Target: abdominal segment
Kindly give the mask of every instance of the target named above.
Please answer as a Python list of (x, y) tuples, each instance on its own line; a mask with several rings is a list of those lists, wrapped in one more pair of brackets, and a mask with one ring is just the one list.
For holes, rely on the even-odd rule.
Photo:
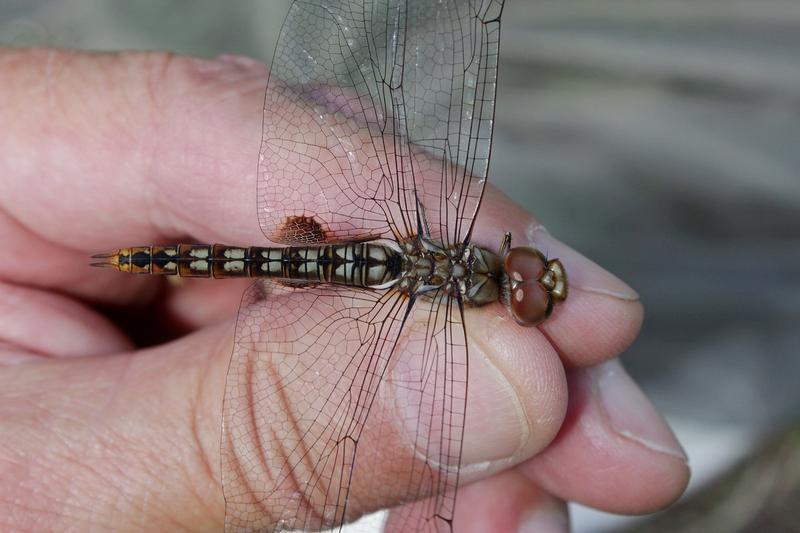
[(319, 283), (331, 283), (365, 287), (377, 287), (386, 285), (399, 277), (402, 262), (398, 252), (382, 244), (370, 243), (348, 243), (313, 246), (270, 248), (266, 247), (236, 247), (223, 245), (187, 244), (125, 248), (93, 257), (104, 260), (93, 265), (114, 268), (123, 272), (212, 278), (264, 277)]

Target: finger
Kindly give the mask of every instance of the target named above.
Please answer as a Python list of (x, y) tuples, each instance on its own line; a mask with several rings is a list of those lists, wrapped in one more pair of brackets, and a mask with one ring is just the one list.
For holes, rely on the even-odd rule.
[[(107, 359), (82, 359), (70, 365), (51, 363), (34, 373), (23, 373), (23, 367), (7, 369), (0, 376), (0, 389), (5, 396), (0, 403), (4, 452), (13, 451), (16, 456), (2, 460), (15, 466), (0, 489), (0, 502), (32, 501), (30, 518), (42, 520), (42, 514), (75, 525), (77, 529), (111, 518), (158, 529), (162, 523), (193, 530), (206, 528), (221, 521), (222, 507), (217, 466), (219, 407), (230, 345), (217, 342), (226, 332), (212, 329), (185, 338), (178, 342), (133, 357), (123, 356)], [(685, 482), (674, 462), (681, 462), (667, 453), (666, 469), (662, 455), (671, 444), (659, 441), (659, 431), (641, 431), (638, 419), (602, 434), (604, 418), (587, 400), (572, 408), (572, 419), (556, 443), (525, 471), (550, 491), (596, 506), (626, 512), (644, 511), (664, 503), (664, 493), (673, 498)], [(467, 423), (502, 447), (503, 425), (510, 423), (496, 410), (491, 429), (474, 426), (480, 420)], [(31, 408), (50, 415), (31, 427)], [(577, 399), (590, 385), (576, 379), (573, 394)], [(488, 369), (475, 368), (476, 385), (480, 388)], [(485, 417), (488, 406), (480, 407), (491, 395), (471, 401)], [(466, 468), (465, 479), (475, 478), (487, 469)], [(641, 405), (641, 398), (622, 397), (622, 405)], [(21, 489), (33, 491), (30, 495), (5, 496), (8, 491)], [(182, 472), (181, 476), (162, 476), (164, 472)], [(599, 455), (588, 461), (584, 455)], [(475, 453), (467, 448), (465, 456)]]
[(567, 273), (569, 289), (566, 301), (556, 306), (551, 317), (537, 328), (520, 328), (510, 317), (507, 311), (498, 305), (493, 308), (494, 316), (482, 322), (481, 336), (492, 337), (506, 336), (515, 338), (517, 342), (534, 345), (542, 332), (558, 351), (564, 363), (570, 366), (588, 366), (613, 358), (626, 349), (638, 335), (643, 319), (643, 310), (636, 292), (623, 282), (599, 266), (549, 235), (532, 216), (495, 189), (487, 189), (483, 205), (476, 224), (476, 238), (485, 243), (500, 242), (504, 230), (512, 233), (512, 246), (534, 246), (551, 258), (560, 258)]
[(164, 242), (188, 235), (215, 240), (258, 243), (263, 238), (256, 223), (254, 190), (265, 73), (258, 62), (205, 61), (160, 54), (87, 54), (51, 51), (2, 51), (0, 65), (10, 76), (0, 89), (0, 123), (5, 124), (0, 139), (0, 209), (12, 223), (4, 230), (35, 257), (47, 257), (54, 268), (24, 268), (31, 261), (17, 262), (6, 279), (41, 286), (56, 286), (66, 278), (79, 282), (60, 286), (101, 300), (135, 298), (137, 281), (115, 282), (110, 274), (87, 268), (86, 254), (124, 245)]
[[(0, 271), (5, 279), (27, 285), (58, 290), (103, 304), (165, 307), (176, 324), (192, 328), (227, 319), (241, 296), (242, 283), (228, 282), (212, 288), (205, 283), (185, 283), (180, 290), (153, 277), (129, 277), (88, 267), (88, 252), (124, 245), (177, 241), (187, 234), (203, 234), (206, 227), (216, 227), (225, 238), (206, 235), (211, 240), (231, 240), (231, 228), (257, 230), (253, 197), (236, 204), (236, 194), (253, 189), (262, 96), (264, 69), (257, 62), (208, 62), (159, 54), (96, 55), (72, 52), (0, 52), (0, 62), (16, 75), (0, 89), (0, 98), (9, 105), (0, 106), (0, 122), (7, 125), (0, 134), (0, 167), (7, 178), (0, 186), (0, 238), (12, 252), (0, 256)], [(242, 136), (252, 134), (252, 153), (247, 153)], [(207, 219), (227, 206), (226, 216)]]
[[(219, 235), (213, 228), (222, 223), (224, 232), (235, 230), (234, 237), (254, 234), (235, 222), (253, 222), (254, 214), (238, 215), (239, 211), (253, 204), (252, 191), (259, 144), (260, 113), (265, 77), (263, 66), (256, 62), (207, 61), (156, 53), (90, 54), (67, 51), (3, 51), (0, 60), (10, 82), (3, 87), (3, 123), (11, 125), (2, 139), (9, 179), (3, 180), (3, 208), (23, 226), (34, 229), (49, 241), (85, 251), (134, 238), (160, 238), (169, 233)], [(208, 213), (221, 212), (223, 207), (231, 210), (226, 220), (209, 220)]]
[[(20, 287), (7, 283), (0, 282), (0, 340), (7, 345), (6, 356), (0, 356), (0, 364), (32, 358), (83, 356), (117, 352), (130, 349), (131, 345), (125, 336), (105, 318), (88, 308), (66, 297), (30, 288)], [(29, 357), (22, 357), (26, 352)]]
[[(239, 58), (205, 61), (160, 54), (89, 55), (72, 52), (5, 52), (0, 58), (3, 69), (15, 75), (0, 90), (8, 105), (0, 109), (2, 123), (11, 125), (0, 144), (0, 169), (9, 178), (0, 185), (1, 205), (22, 227), (34, 229), (46, 242), (83, 253), (133, 243), (166, 242), (188, 234), (199, 240), (249, 244), (263, 241), (252, 210), (265, 75), (262, 65)], [(629, 339), (642, 312), (634, 303), (620, 316), (621, 306), (584, 295), (572, 298), (569, 308), (576, 309), (581, 301), (600, 316), (610, 309), (621, 324), (611, 321), (588, 337), (596, 340), (587, 348), (568, 327), (555, 328), (559, 315), (551, 321), (565, 358), (581, 363), (593, 356), (597, 361), (611, 356)], [(48, 282), (47, 272), (17, 271), (13, 280), (28, 284), (63, 287), (70, 292), (75, 285), (99, 300), (124, 302), (138, 296), (142, 281), (116, 282), (113, 272), (97, 273), (78, 263), (74, 253), (59, 259), (59, 249), (38, 249), (37, 257), (47, 256), (60, 267), (49, 272), (81, 279), (79, 284)], [(494, 223), (477, 225), (479, 236), (513, 227), (515, 235), (526, 235), (519, 225), (530, 217), (488, 191), (480, 217), (494, 219)], [(607, 278), (596, 291), (605, 296)], [(571, 277), (581, 271), (573, 265), (568, 265)], [(287, 175), (289, 189), (299, 176)]]
[[(234, 508), (243, 525), (266, 527), (270, 520), (281, 519), (288, 528), (332, 526), (332, 506), (346, 498), (348, 519), (405, 501), (422, 498), (434, 490), (487, 477), (531, 457), (550, 442), (560, 426), (566, 407), (565, 371), (556, 353), (542, 335), (533, 347), (512, 342), (491, 344), (470, 338), (468, 387), (462, 377), (466, 355), (457, 324), (443, 325), (444, 310), (427, 310), (423, 301), (408, 318), (394, 345), (396, 323), (389, 318), (379, 326), (371, 324), (372, 316), (385, 316), (387, 308), (366, 295), (320, 288), (312, 292), (284, 290), (249, 294), (236, 330), (240, 333), (231, 367), (235, 373), (230, 381), (223, 463)], [(250, 488), (271, 483), (278, 485), (261, 500)], [(483, 318), (478, 310), (466, 314), (466, 330)], [(356, 405), (369, 404), (369, 416), (364, 422)], [(366, 300), (360, 309), (351, 308), (356, 299)], [(460, 458), (458, 480), (452, 473)], [(466, 393), (467, 408), (464, 421), (463, 399)]]
[[(6, 369), (0, 375), (0, 462), (13, 465), (0, 483), (0, 506), (17, 501), (31, 502), (26, 515), (41, 528), (83, 529), (117, 523), (129, 523), (155, 530), (182, 528), (193, 531), (220, 526), (224, 512), (219, 472), (219, 428), (225, 376), (230, 356), (231, 326), (204, 329), (172, 343), (136, 354), (105, 358), (79, 358), (68, 365), (54, 361), (38, 365), (35, 372), (25, 372), (29, 365)], [(477, 347), (471, 369), (470, 400), (464, 455), (466, 462), (464, 481), (486, 476), (508, 464), (508, 454), (517, 457), (543, 446), (557, 431), (567, 398), (563, 370), (554, 351), (532, 358), (522, 353), (512, 354), (502, 369)], [(381, 428), (387, 433), (362, 437), (362, 447), (372, 459), (366, 485), (355, 486), (350, 505), (354, 513), (368, 510), (357, 505), (370, 493), (388, 494), (386, 486), (379, 488), (368, 484), (396, 472), (397, 465), (389, 461), (412, 453), (402, 421), (396, 416), (397, 390), (389, 386), (370, 416), (398, 424)], [(371, 501), (381, 507), (399, 502), (410, 490), (395, 480), (391, 500)], [(265, 456), (284, 453), (284, 449), (259, 450)], [(24, 519), (16, 510), (3, 515)], [(266, 509), (267, 513), (280, 516), (281, 509)], [(516, 398), (524, 387), (526, 395)]]
[[(530, 480), (515, 470), (509, 470), (460, 488), (456, 500), (455, 515), (452, 525), (453, 530), (466, 533), (499, 532), (546, 533), (567, 533), (569, 529), (569, 520), (565, 503), (544, 492), (533, 484)], [(413, 527), (424, 523), (425, 518), (430, 516), (434, 501), (429, 499), (390, 510), (386, 522), (385, 529), (386, 533), (417, 530)]]
[(81, 297), (91, 298), (100, 302), (143, 303), (152, 299), (159, 291), (159, 283), (154, 279), (147, 280), (143, 277), (133, 277), (125, 279), (89, 267), (86, 253), (46, 239), (12, 218), (8, 213), (0, 208), (0, 242), (3, 242), (7, 253), (0, 254), (0, 273), (3, 279), (20, 285), (51, 289)]
[(569, 408), (566, 420), (557, 438), (547, 449), (517, 468), (547, 491), (561, 498), (614, 513), (635, 514), (653, 512), (669, 505), (684, 491), (689, 478), (689, 470), (685, 453), (664, 420), (642, 392), (626, 373), (617, 360), (596, 367), (572, 370), (569, 374)]
[[(121, 280), (112, 272), (97, 272), (86, 267), (81, 254), (127, 243), (163, 242), (187, 234), (201, 240), (254, 244), (262, 240), (252, 209), (253, 199), (264, 76), (263, 68), (256, 63), (241, 61), (203, 61), (156, 54), (91, 55), (59, 52), (5, 52), (0, 61), (14, 75), (10, 84), (0, 89), (10, 105), (3, 107), (3, 122), (11, 125), (0, 146), (0, 168), (9, 178), (0, 185), (2, 206), (21, 228), (34, 228), (43, 246), (25, 245), (35, 239), (17, 239), (20, 250), (29, 250), (31, 259), (18, 263), (10, 279), (27, 284), (59, 288), (102, 301), (126, 302), (156, 293), (150, 280)], [(633, 339), (643, 316), (634, 293), (580, 256), (566, 262), (574, 293), (543, 329), (551, 337), (567, 362), (585, 365), (612, 357)], [(530, 216), (489, 188), (475, 232), (479, 242), (499, 242), (499, 233), (510, 228), (516, 236), (528, 239)], [(36, 258), (48, 257), (54, 269), (29, 268)], [(209, 303), (211, 316), (216, 314), (213, 301)], [(548, 252), (563, 254), (555, 245)], [(233, 300), (239, 288), (228, 293)]]
[[(666, 424), (647, 399), (625, 373), (616, 360), (597, 368), (572, 371), (569, 376), (571, 397), (567, 422), (555, 442), (533, 459), (515, 468), (460, 488), (457, 499), (459, 531), (477, 524), (477, 531), (507, 531), (518, 530), (512, 524), (523, 506), (515, 497), (518, 492), (531, 498), (535, 508), (533, 522), (537, 525), (527, 531), (558, 531), (567, 524), (560, 516), (561, 505), (539, 507), (535, 498), (543, 495), (537, 484), (566, 500), (575, 501), (610, 512), (636, 514), (656, 511), (672, 503), (683, 491), (688, 480), (688, 470), (684, 453)], [(430, 502), (422, 502), (389, 516), (389, 524), (401, 525), (417, 515), (430, 516)]]
[[(118, 273), (89, 267), (86, 254), (45, 240), (39, 235), (29, 230), (0, 210), (0, 240), (9, 252), (0, 255), (0, 273), (3, 278), (31, 288), (49, 289), (98, 302), (106, 314), (114, 315), (119, 327), (136, 339), (135, 330), (149, 328), (151, 334), (158, 328), (162, 333), (158, 339), (146, 332), (144, 336), (154, 340), (170, 338), (168, 331), (183, 332), (228, 319), (236, 309), (247, 281), (231, 280), (218, 284), (210, 284), (205, 280), (197, 280), (148, 276), (123, 276)], [(29, 349), (42, 355), (57, 355), (74, 348), (73, 353), (85, 355), (129, 349), (130, 343), (119, 345), (102, 342), (104, 328), (89, 331), (98, 335), (94, 337), (98, 342), (91, 348), (85, 344), (75, 344), (78, 338), (70, 339), (70, 343), (58, 343), (60, 347), (40, 345), (53, 337), (40, 338), (42, 324), (61, 328), (87, 314), (97, 317), (96, 311), (85, 309), (83, 303), (74, 300), (67, 305), (85, 310), (81, 313), (64, 315), (68, 320), (61, 327), (47, 320), (55, 315), (45, 308), (41, 315), (38, 309), (33, 313), (37, 318), (24, 325), (17, 317), (31, 317), (30, 312), (4, 316), (8, 339), (21, 342), (20, 347)], [(21, 336), (30, 334), (33, 341), (24, 341)], [(59, 301), (67, 302), (64, 296), (57, 296)], [(9, 361), (11, 353), (3, 359)], [(87, 324), (94, 324), (94, 319)]]

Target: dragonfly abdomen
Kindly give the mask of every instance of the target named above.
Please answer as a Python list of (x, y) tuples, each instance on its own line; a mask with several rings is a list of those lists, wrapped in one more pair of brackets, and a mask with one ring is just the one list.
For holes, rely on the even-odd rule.
[(295, 247), (236, 247), (224, 245), (187, 244), (125, 248), (93, 257), (105, 260), (93, 264), (131, 273), (213, 278), (263, 277), (319, 283), (332, 283), (365, 287), (376, 287), (385, 285), (398, 277), (401, 269), (401, 259), (399, 253), (385, 245), (367, 242)]

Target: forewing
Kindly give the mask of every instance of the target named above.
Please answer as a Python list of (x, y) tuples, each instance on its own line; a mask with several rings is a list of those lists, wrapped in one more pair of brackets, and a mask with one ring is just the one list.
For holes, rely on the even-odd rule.
[(261, 229), (269, 239), (282, 243), (294, 243), (280, 232), (286, 221), (298, 216), (313, 216), (323, 227), (330, 240), (359, 240), (373, 236), (397, 237), (400, 233), (394, 225), (395, 216), (392, 212), (401, 196), (391, 173), (386, 171), (387, 161), (394, 156), (390, 140), (386, 146), (382, 141), (382, 132), (386, 127), (372, 98), (376, 85), (372, 77), (369, 52), (362, 47), (367, 27), (363, 2), (352, 2), (353, 11), (342, 14), (346, 6), (328, 2), (299, 0), (292, 4), (281, 31), (271, 69), (265, 97), (263, 135), (258, 174), (258, 211)]
[(361, 239), (379, 236), (401, 239), (416, 233), (420, 226), (417, 212), (420, 205), (432, 238), (449, 243), (467, 241), (480, 201), (488, 170), (492, 129), (502, 0), (455, 0), (439, 2), (411, 2), (392, 0), (330, 2), (323, 0), (297, 0), (291, 7), (279, 39), (266, 92), (258, 184), (258, 208), (261, 227), (267, 237), (278, 242), (291, 242), (279, 229), (292, 217), (315, 216), (334, 240)]
[(234, 350), (228, 374), (223, 412), (222, 466), (223, 489), (226, 502), (226, 531), (267, 531), (287, 529), (315, 530), (339, 526), (348, 518), (348, 500), (362, 433), (410, 303), (403, 294), (345, 287), (285, 287), (265, 280), (255, 283), (244, 295), (237, 323)]
[(412, 154), (421, 154), (414, 158), (415, 184), (432, 237), (447, 244), (467, 242), (470, 238), (472, 226), (479, 207), (488, 173), (493, 129), (501, 15), (504, 0), (441, 1), (409, 3), (408, 40), (404, 62), (404, 75), (396, 120), (407, 122), (404, 133), (412, 147)]

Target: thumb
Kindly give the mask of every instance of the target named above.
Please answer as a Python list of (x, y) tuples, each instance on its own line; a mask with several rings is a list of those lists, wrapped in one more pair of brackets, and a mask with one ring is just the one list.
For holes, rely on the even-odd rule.
[[(234, 337), (232, 323), (205, 328), (173, 342), (150, 349), (107, 356), (44, 360), (39, 363), (4, 367), (0, 375), (0, 421), (0, 513), (11, 530), (220, 530), (226, 510), (220, 480), (234, 471), (242, 472), (243, 490), (253, 496), (259, 524), (273, 527), (292, 505), (263, 494), (279, 494), (278, 478), (266, 468), (289, 463), (294, 446), (317, 453), (321, 434), (311, 431), (300, 434), (277, 431), (277, 420), (299, 420), (317, 408), (325, 385), (347, 376), (355, 338), (327, 338), (332, 350), (331, 367), (317, 366), (314, 379), (288, 396), (272, 395), (275, 403), (265, 404), (258, 390), (239, 414), (242, 419), (264, 420), (253, 428), (272, 438), (236, 438), (235, 443), (246, 451), (220, 470), (220, 433), (226, 376)], [(563, 370), (554, 351), (535, 330), (527, 333), (538, 338), (539, 354), (531, 358), (532, 343), (506, 337), (514, 332), (513, 325), (493, 324), (493, 349), (479, 339), (470, 339), (469, 409), (466, 417), (461, 481), (483, 477), (524, 459), (548, 443), (560, 423), (565, 397)], [(422, 403), (407, 377), (419, 374), (421, 361), (413, 337), (426, 322), (413, 322), (386, 371), (365, 431), (358, 438), (358, 468), (354, 469), (347, 521), (367, 512), (424, 496), (438, 487), (424, 484), (421, 467), (452, 473), (447, 457), (432, 451), (430, 444), (448, 440), (431, 420), (445, 414), (438, 401)], [(240, 327), (250, 321), (265, 339), (281, 342), (314, 315), (298, 317), (297, 294), (274, 294), (267, 302), (276, 312), (270, 328), (252, 323), (253, 316), (245, 311), (239, 315)], [(266, 366), (245, 368), (246, 380), (268, 379), (277, 356), (270, 352)], [(470, 312), (466, 318), (469, 331), (482, 332), (486, 322)], [(312, 365), (307, 348), (287, 365)], [(305, 457), (310, 467), (338, 458)], [(341, 481), (330, 476), (320, 481), (328, 488)], [(442, 382), (439, 368), (429, 380)], [(457, 421), (438, 428), (459, 429)], [(326, 471), (347, 477), (347, 470)], [(25, 514), (19, 512), (19, 502), (25, 502)], [(323, 423), (318, 430), (334, 427)], [(328, 315), (331, 309), (315, 309)], [(309, 302), (312, 289), (305, 289)]]
[(112, 356), (61, 359), (4, 368), (0, 375), (2, 395), (0, 443), (0, 511), (3, 527), (12, 530), (61, 531), (221, 530), (224, 509), (219, 472), (219, 433), (225, 372), (230, 354), (231, 325), (205, 329), (177, 341), (151, 349)]
[[(459, 483), (481, 478), (529, 458), (548, 444), (561, 425), (566, 405), (566, 380), (558, 355), (542, 333), (534, 329), (523, 332), (508, 319), (492, 320), (490, 310), (465, 314), (470, 347), (468, 376), (465, 332), (457, 306), (443, 297), (417, 301), (405, 321), (408, 298), (401, 294), (322, 286), (299, 288), (256, 284), (246, 293), (240, 311), (225, 400), (222, 471), (228, 513), (226, 525), (238, 530), (268, 530), (280, 525), (288, 529), (332, 529), (366, 513), (442, 492), (428, 518), (449, 520), (452, 490)], [(504, 312), (499, 303), (493, 311), (499, 316)]]

